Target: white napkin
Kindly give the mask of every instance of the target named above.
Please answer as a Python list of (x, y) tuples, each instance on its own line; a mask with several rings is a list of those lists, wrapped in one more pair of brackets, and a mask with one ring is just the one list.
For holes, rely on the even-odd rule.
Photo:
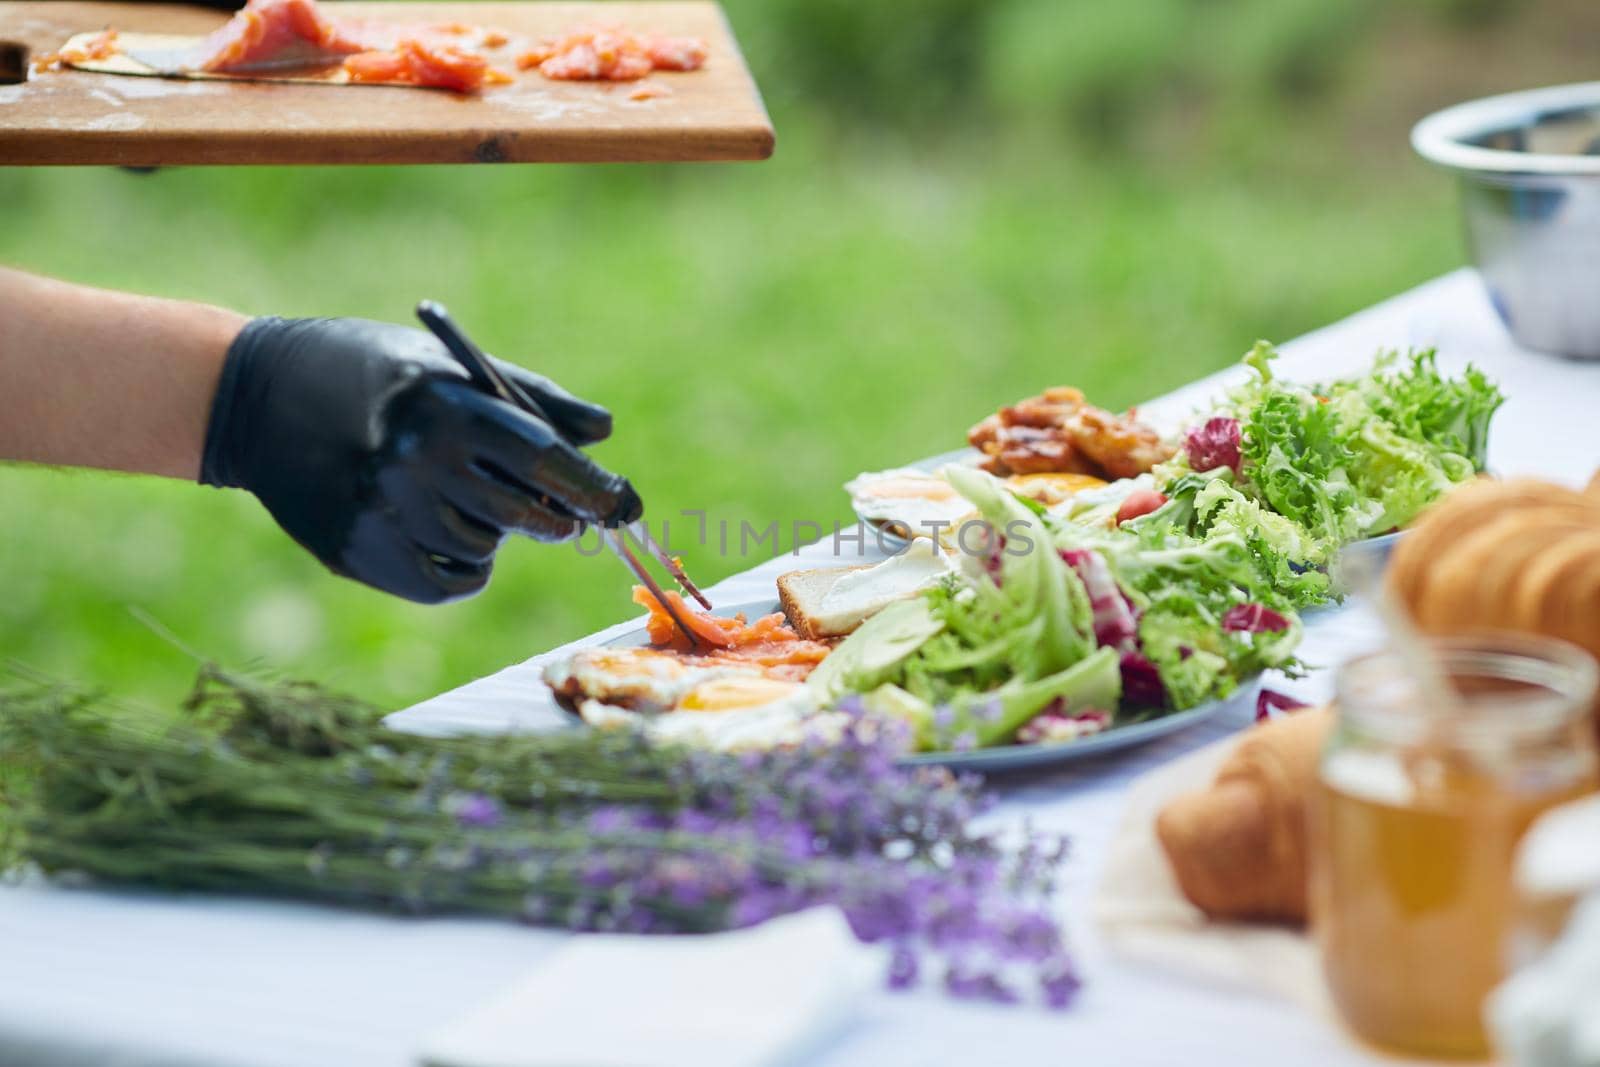
[(1200, 748), (1139, 777), (1130, 788), (1121, 827), (1109, 850), (1104, 871), (1093, 902), (1093, 914), (1107, 942), (1118, 954), (1213, 985), (1225, 985), (1289, 999), (1326, 1020), (1337, 1018), (1321, 976), (1317, 952), (1304, 930), (1281, 925), (1209, 921), (1183, 895), (1154, 831), (1158, 812), (1174, 797), (1210, 786), (1223, 762), (1240, 740), (1236, 735)]
[(701, 936), (581, 935), (496, 999), (441, 1028), (425, 1040), (419, 1059), (430, 1067), (759, 1067), (791, 1062), (840, 1023), (882, 966), (876, 952), (857, 943), (839, 911), (821, 908), (778, 919), (748, 930)]

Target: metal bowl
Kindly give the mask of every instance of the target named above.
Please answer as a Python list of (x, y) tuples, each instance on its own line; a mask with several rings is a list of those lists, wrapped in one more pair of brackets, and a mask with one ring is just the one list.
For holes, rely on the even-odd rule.
[(1516, 340), (1526, 347), (1586, 359), (1600, 359), (1600, 81), (1542, 89), (1482, 99), (1437, 112), (1415, 125), (1410, 140), (1419, 155), (1460, 175), (1467, 240), (1496, 310)]

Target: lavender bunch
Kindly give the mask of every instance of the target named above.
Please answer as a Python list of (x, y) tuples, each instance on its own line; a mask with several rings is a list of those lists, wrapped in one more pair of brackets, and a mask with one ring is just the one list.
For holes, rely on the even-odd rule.
[(743, 927), (808, 906), (836, 904), (862, 940), (888, 946), (891, 984), (900, 989), (931, 980), (961, 996), (1065, 1005), (1078, 985), (1059, 926), (1048, 911), (1062, 845), (1037, 839), (1011, 851), (973, 828), (988, 802), (975, 779), (895, 766), (905, 741), (872, 720), (858, 718), (837, 738), (741, 757), (665, 748), (629, 733), (585, 732), (494, 738), (428, 739), (387, 730), (370, 707), (306, 683), (264, 681), (205, 667), (182, 716), (163, 719), (112, 705), (99, 695), (68, 687), (31, 683), (0, 694), (0, 862), (28, 862), (58, 877), (191, 890), (294, 897), (422, 914), (481, 913), (576, 930), (686, 934)]

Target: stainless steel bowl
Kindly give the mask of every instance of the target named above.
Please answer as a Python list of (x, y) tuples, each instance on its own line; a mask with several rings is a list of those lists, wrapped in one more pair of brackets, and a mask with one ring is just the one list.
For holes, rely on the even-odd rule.
[(1412, 131), (1412, 145), (1421, 156), (1460, 175), (1467, 240), (1495, 307), (1515, 339), (1526, 347), (1585, 359), (1600, 359), (1600, 82), (1548, 88), (1482, 99), (1440, 111), (1419, 122)]

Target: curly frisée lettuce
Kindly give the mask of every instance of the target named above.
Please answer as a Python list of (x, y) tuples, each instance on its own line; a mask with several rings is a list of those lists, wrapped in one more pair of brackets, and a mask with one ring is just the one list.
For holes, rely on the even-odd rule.
[(1139, 632), (1144, 655), (1155, 665), (1172, 708), (1184, 708), (1227, 696), (1237, 688), (1239, 679), (1269, 668), (1292, 666), (1293, 652), (1301, 637), (1300, 621), (1292, 615), (1271, 615), (1284, 624), (1281, 629), (1235, 629), (1225, 625), (1226, 612), (1219, 616), (1203, 599), (1179, 594), (1162, 597), (1143, 612)]
[(1240, 490), (1230, 470), (1213, 470), (1203, 474), (1187, 473), (1166, 484), (1167, 503), (1153, 513), (1123, 524), (1123, 531), (1130, 533), (1158, 559), (1160, 549), (1193, 551), (1204, 545), (1214, 550), (1207, 565), (1257, 601), (1276, 609), (1300, 610), (1325, 603), (1330, 595), (1330, 578), (1321, 568), (1329, 561), (1329, 547), (1296, 522), (1272, 511)]
[[(1270, 668), (1297, 670), (1294, 651), (1302, 635), (1301, 624), (1281, 590), (1284, 586), (1264, 566), (1258, 531), (1226, 531), (1218, 525), (1203, 539), (1152, 522), (1159, 512), (1106, 533), (1065, 526), (1058, 531), (1057, 544), (1094, 545), (1113, 573), (1137, 619), (1135, 652), (1155, 668), (1163, 689), (1159, 703), (1144, 695), (1136, 700), (1136, 686), (1126, 685), (1125, 703), (1179, 710), (1231, 694), (1240, 680)], [(1306, 583), (1305, 598), (1326, 587), (1327, 575), (1311, 571), (1289, 575), (1290, 582)], [(1229, 625), (1240, 618), (1273, 620), (1268, 627)]]
[(1299, 385), (1276, 378), (1270, 368), (1277, 351), (1260, 341), (1245, 358), (1257, 378), (1230, 394), (1227, 406), (1241, 428), (1241, 490), (1332, 548), (1406, 525), (1428, 505), (1484, 468), (1490, 419), (1504, 398), (1479, 371), (1469, 367), (1461, 379), (1445, 379), (1437, 369), (1435, 352), (1380, 353), (1367, 376), (1320, 386)]
[(1427, 445), (1443, 460), (1453, 457), (1464, 458), (1479, 472), (1486, 468), (1489, 421), (1504, 400), (1503, 394), (1480, 370), (1469, 365), (1460, 379), (1445, 379), (1438, 373), (1434, 350), (1410, 353), (1403, 366), (1397, 352), (1379, 354), (1373, 375), (1328, 386), (1327, 394), (1335, 400), (1350, 392), (1361, 394), (1374, 414), (1389, 424), (1402, 438)]

